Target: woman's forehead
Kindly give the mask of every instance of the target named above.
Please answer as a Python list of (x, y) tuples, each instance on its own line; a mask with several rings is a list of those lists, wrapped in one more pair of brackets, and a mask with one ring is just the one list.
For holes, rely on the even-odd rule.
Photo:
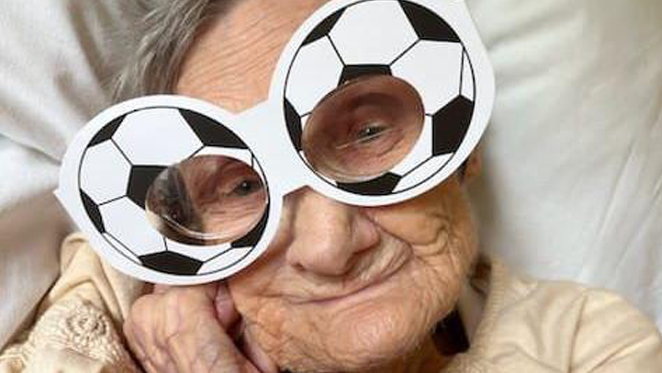
[(244, 0), (238, 0), (233, 2), (204, 29), (193, 44), (184, 61), (176, 89), (177, 93), (206, 100), (233, 112), (240, 112), (256, 105), (267, 98), (272, 75), (275, 69), (280, 54), (298, 27), (322, 5), (330, 0), (245, 0)]

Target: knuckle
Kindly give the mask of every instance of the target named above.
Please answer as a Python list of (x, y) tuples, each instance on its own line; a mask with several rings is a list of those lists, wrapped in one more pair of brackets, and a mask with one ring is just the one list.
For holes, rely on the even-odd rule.
[(186, 306), (187, 302), (185, 290), (178, 288), (174, 288), (167, 292), (163, 294), (163, 302), (167, 309), (171, 307), (182, 306)]
[(136, 300), (132, 306), (129, 315), (130, 318), (136, 320), (141, 320), (145, 318), (149, 319), (149, 316), (156, 307), (158, 301), (158, 297), (152, 294), (146, 295)]

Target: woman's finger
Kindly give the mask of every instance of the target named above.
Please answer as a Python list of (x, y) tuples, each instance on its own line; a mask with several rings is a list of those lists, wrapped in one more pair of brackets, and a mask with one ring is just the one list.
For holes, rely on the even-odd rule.
[(232, 329), (241, 330), (236, 327), (241, 324), (241, 319), (225, 283), (216, 283), (197, 286), (175, 287), (160, 285), (155, 286), (154, 293), (144, 296), (134, 303), (129, 317), (124, 326), (127, 341), (148, 373), (168, 373), (211, 372), (218, 373), (244, 371), (249, 372), (276, 372), (263, 353), (255, 346), (245, 347), (250, 353), (250, 359), (237, 345), (231, 333)]
[(145, 370), (148, 373), (161, 373), (154, 365), (149, 356), (145, 351), (144, 342), (140, 341), (143, 339), (137, 337), (136, 332), (135, 326), (133, 325), (131, 320), (127, 320), (123, 326), (123, 331), (128, 343), (130, 349), (140, 364)]
[(279, 369), (275, 363), (257, 343), (249, 333), (243, 333), (240, 344), (240, 349), (249, 361), (262, 373), (278, 373)]
[(220, 282), (215, 296), (214, 303), (217, 317), (222, 326), (226, 331), (230, 331), (240, 319), (240, 315), (236, 309), (230, 294), (226, 282)]
[(172, 335), (166, 342), (167, 349), (175, 364), (179, 373), (192, 372), (210, 372), (219, 373), (243, 371), (257, 371), (250, 362), (244, 356), (220, 324), (214, 315), (209, 320), (201, 316), (182, 326), (176, 335)]
[(245, 330), (245, 324), (236, 308), (226, 283), (221, 282), (217, 291), (215, 302), (217, 316), (227, 334), (232, 338), (240, 352), (261, 372), (268, 373), (277, 373), (278, 369), (276, 365), (255, 341)]
[[(129, 344), (138, 359), (149, 373), (165, 373), (169, 370), (165, 369), (168, 365), (173, 365), (167, 351), (164, 350), (156, 337), (156, 333), (163, 324), (163, 313), (154, 311), (163, 309), (163, 296), (155, 294), (148, 294), (139, 299), (132, 307), (130, 315), (123, 325), (123, 330)], [(171, 372), (178, 373), (171, 369), (170, 369)]]
[(153, 293), (156, 294), (163, 294), (170, 290), (172, 287), (172, 286), (160, 284), (155, 284), (153, 288)]
[(136, 358), (137, 359), (142, 362), (146, 357), (143, 346), (138, 342), (136, 337), (134, 331), (133, 325), (131, 325), (132, 321), (131, 319), (127, 319), (123, 325), (123, 333), (127, 341), (129, 348), (133, 353)]

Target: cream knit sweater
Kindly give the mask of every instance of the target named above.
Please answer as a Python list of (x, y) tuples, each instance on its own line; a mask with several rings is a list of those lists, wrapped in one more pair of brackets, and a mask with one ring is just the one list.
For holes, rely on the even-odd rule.
[[(587, 289), (571, 283), (538, 281), (513, 275), (499, 261), (494, 261), (466, 287), (460, 303), (460, 313), (470, 335), (471, 347), (468, 352), (455, 357), (443, 373), (550, 373), (554, 372), (591, 373), (662, 373), (662, 338), (653, 324), (619, 297), (607, 292)], [(82, 235), (73, 235), (64, 242), (62, 253), (62, 276), (40, 305), (33, 325), (16, 339), (0, 356), (0, 373), (34, 372), (43, 373), (87, 373), (142, 372), (127, 351), (123, 338), (118, 332), (133, 302), (142, 292), (143, 284), (118, 273), (98, 259)]]

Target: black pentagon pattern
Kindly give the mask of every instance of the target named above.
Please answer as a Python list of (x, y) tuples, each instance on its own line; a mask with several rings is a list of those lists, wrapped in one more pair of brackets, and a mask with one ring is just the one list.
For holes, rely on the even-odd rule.
[(248, 149), (247, 145), (236, 135), (223, 125), (199, 113), (184, 109), (179, 109), (180, 113), (205, 146), (211, 146), (229, 148)]
[(378, 65), (366, 64), (364, 65), (349, 65), (345, 66), (340, 77), (339, 86), (349, 81), (360, 77), (374, 75), (393, 75), (390, 66), (386, 65)]
[(450, 26), (450, 25), (433, 12), (421, 5), (408, 1), (404, 0), (400, 2), (402, 8), (416, 32), (420, 40), (455, 42), (460, 42), (460, 38)]
[(143, 209), (145, 209), (145, 202), (148, 190), (153, 185), (154, 181), (166, 168), (161, 166), (134, 166), (131, 170), (127, 190), (127, 196), (137, 205)]
[(260, 222), (247, 235), (231, 244), (231, 248), (236, 248), (253, 247), (257, 245), (263, 234), (267, 224), (269, 216), (269, 205), (267, 205), (266, 210)]
[(473, 114), (474, 108), (474, 103), (463, 96), (458, 96), (434, 115), (432, 120), (433, 124), (433, 155), (435, 156), (457, 152), (469, 128)]
[(97, 205), (86, 193), (81, 190), (80, 192), (82, 201), (87, 214), (89, 216), (98, 232), (102, 234), (106, 232), (105, 226), (99, 209)]
[(148, 268), (159, 272), (173, 275), (188, 276), (197, 274), (199, 270), (202, 266), (203, 262), (197, 260), (177, 253), (166, 251), (156, 253), (139, 257), (140, 260), (143, 265)]
[(392, 173), (388, 173), (380, 177), (363, 183), (338, 183), (338, 187), (344, 191), (367, 196), (379, 196), (388, 195), (392, 193), (402, 178), (401, 176)]
[(341, 16), (344, 12), (346, 8), (338, 11), (328, 17), (313, 29), (303, 42), (302, 47), (324, 37), (328, 34), (335, 25)]
[(115, 119), (109, 123), (105, 125), (102, 129), (97, 132), (88, 145), (90, 147), (97, 145), (111, 139), (125, 118), (126, 115), (120, 117)]
[(284, 107), (285, 111), (285, 117), (288, 130), (291, 139), (297, 151), (302, 151), (302, 123), (300, 114), (296, 110), (293, 106), (288, 99), (285, 99)]

